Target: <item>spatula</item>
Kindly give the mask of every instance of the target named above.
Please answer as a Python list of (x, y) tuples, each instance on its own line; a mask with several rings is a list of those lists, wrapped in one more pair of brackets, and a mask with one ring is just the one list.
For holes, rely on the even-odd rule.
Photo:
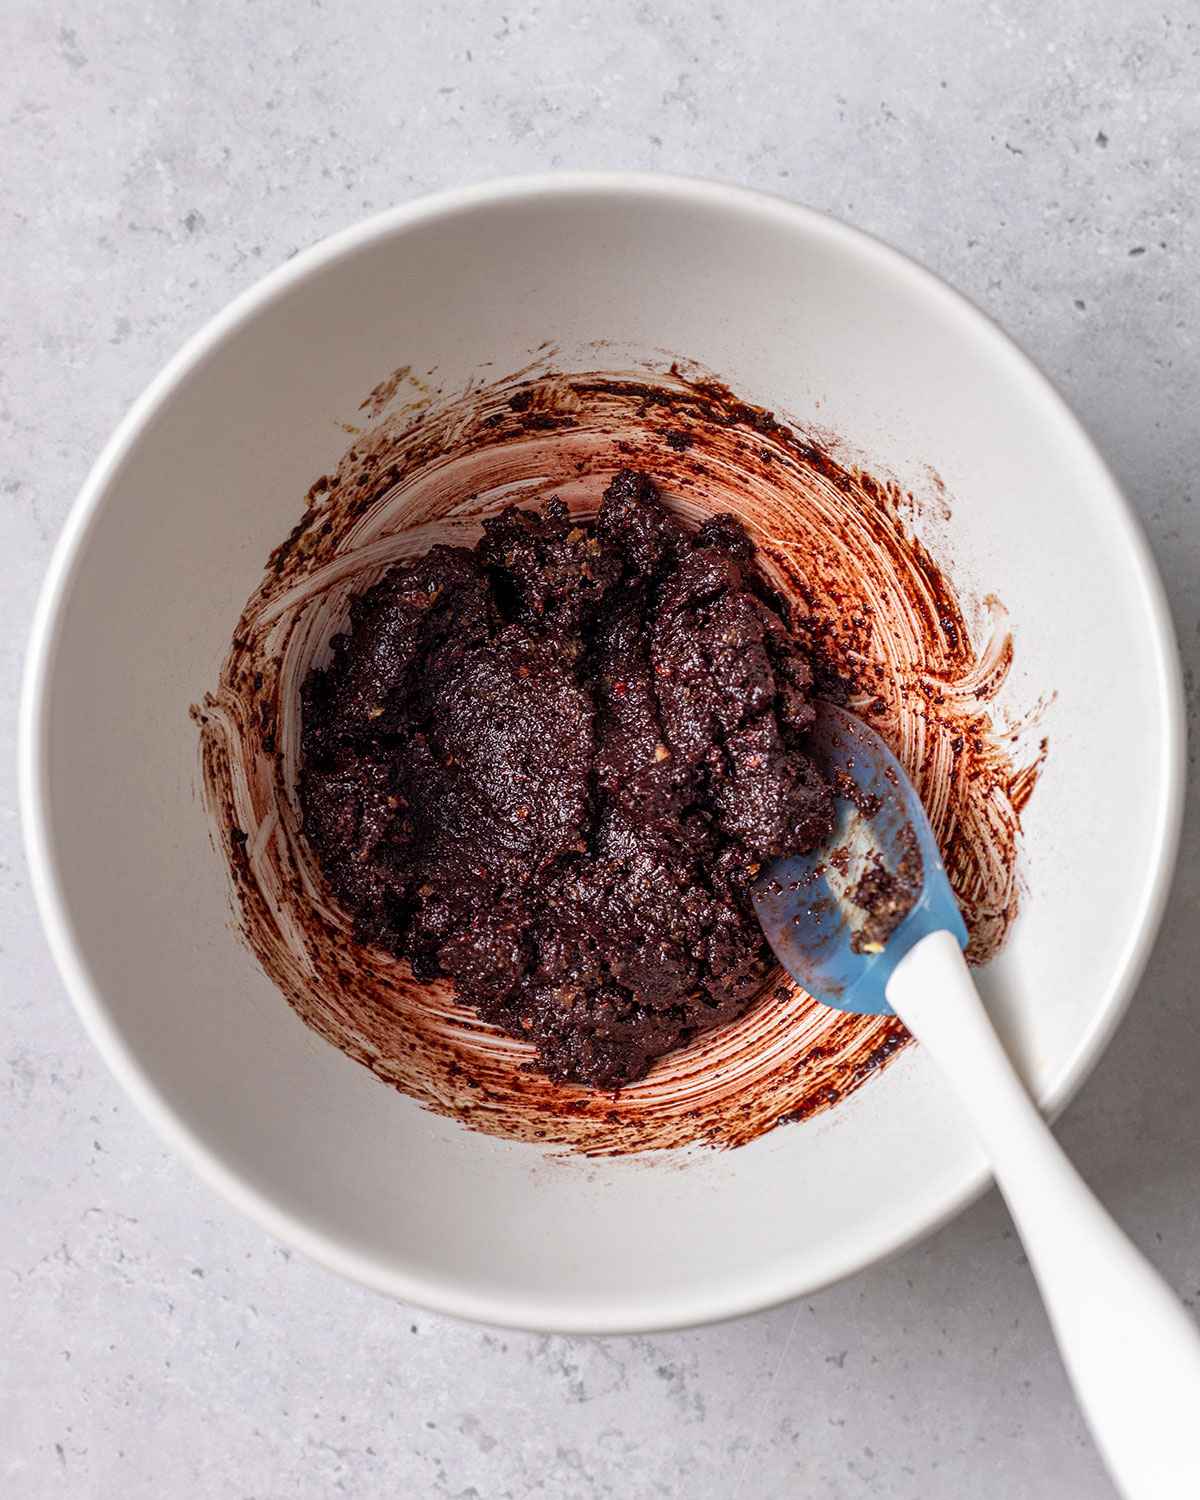
[(840, 791), (838, 826), (826, 847), (777, 862), (757, 882), (754, 900), (766, 937), (781, 963), (811, 996), (846, 1012), (897, 1015), (937, 1064), (974, 1128), (1023, 1241), (1075, 1393), (1116, 1484), (1127, 1500), (1200, 1500), (1200, 1331), (1171, 1291), (1098, 1202), (1064, 1154), (1018, 1077), (987, 1015), (963, 955), (968, 935), (921, 801), (897, 760), (873, 729), (842, 707), (821, 703), (812, 737), (813, 754)]

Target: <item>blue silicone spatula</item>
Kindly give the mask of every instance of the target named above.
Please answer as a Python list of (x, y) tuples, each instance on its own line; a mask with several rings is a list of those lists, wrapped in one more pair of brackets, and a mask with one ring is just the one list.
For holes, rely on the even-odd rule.
[(1021, 1235), (1077, 1398), (1118, 1487), (1127, 1500), (1200, 1500), (1200, 1331), (1163, 1280), (1117, 1226), (1071, 1165), (1019, 1079), (988, 1018), (964, 958), (967, 932), (921, 801), (897, 760), (873, 729), (842, 707), (821, 702), (811, 741), (813, 756), (841, 790), (838, 824), (828, 845), (778, 862), (760, 877), (754, 901), (765, 934), (779, 961), (811, 996), (835, 1008), (865, 1014), (896, 1014), (933, 1059), (968, 1115)]

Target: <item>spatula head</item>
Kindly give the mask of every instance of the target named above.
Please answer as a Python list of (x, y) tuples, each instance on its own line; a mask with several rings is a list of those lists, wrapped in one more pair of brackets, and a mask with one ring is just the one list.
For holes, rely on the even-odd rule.
[(821, 701), (810, 738), (811, 754), (836, 789), (838, 818), (831, 839), (818, 850), (780, 860), (762, 873), (753, 890), (754, 906), (770, 946), (785, 969), (813, 997), (834, 1008), (864, 1014), (891, 1014), (884, 989), (895, 967), (920, 938), (935, 930), (950, 930), (965, 948), (967, 933), (924, 808), (912, 784), (885, 742), (861, 719), (842, 707)]

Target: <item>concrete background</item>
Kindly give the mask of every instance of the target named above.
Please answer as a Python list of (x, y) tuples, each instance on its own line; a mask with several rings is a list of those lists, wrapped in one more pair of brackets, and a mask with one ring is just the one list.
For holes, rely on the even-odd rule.
[[(50, 547), (92, 458), (127, 404), (181, 341), (234, 294), (299, 247), (372, 211), (429, 189), (500, 173), (561, 166), (654, 167), (726, 177), (789, 194), (873, 230), (928, 263), (997, 317), (1056, 379), (1097, 437), (1143, 518), (1172, 595), (1195, 717), (1200, 564), (1196, 498), (1200, 191), (1200, 22), (1192, 0), (1069, 0), (947, 5), (938, 0), (540, 3), (167, 3), (7, 1), (0, 9), (0, 154), (3, 273), (0, 277), (0, 688), (0, 1490), (6, 1496), (430, 1496), (458, 1500), (780, 1496), (1059, 1500), (1112, 1495), (1070, 1400), (1018, 1243), (994, 1194), (920, 1248), (807, 1302), (713, 1330), (606, 1342), (497, 1334), (387, 1303), (289, 1255), (215, 1199), (161, 1148), (84, 1040), (40, 936), (20, 851), (13, 778), (14, 701), (28, 619)], [(1105, 1199), (1193, 1306), (1200, 1302), (1200, 1019), (1195, 1003), (1200, 863), (1193, 806), (1176, 893), (1134, 1013), (1060, 1128), (1063, 1139)]]

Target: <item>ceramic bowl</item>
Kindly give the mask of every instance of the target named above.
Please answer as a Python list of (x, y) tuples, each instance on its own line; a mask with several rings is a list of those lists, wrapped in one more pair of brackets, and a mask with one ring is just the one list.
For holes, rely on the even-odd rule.
[(1059, 1108), (1096, 1062), (1136, 986), (1163, 908), (1178, 833), (1183, 755), (1178, 665), (1162, 591), (1138, 527), (1094, 447), (1049, 383), (986, 317), (926, 270), (864, 234), (794, 204), (726, 186), (657, 176), (581, 174), (504, 181), (424, 199), (373, 218), (299, 255), (244, 294), (187, 344), (123, 420), (86, 482), (55, 554), (34, 627), (22, 718), (23, 803), (34, 884), (51, 945), (71, 996), (105, 1060), (160, 1132), (217, 1188), (281, 1240), (371, 1287), (451, 1314), (529, 1328), (602, 1332), (680, 1326), (728, 1316), (796, 1296), (872, 1263), (950, 1217), (986, 1183), (985, 1163), (928, 1059), (913, 1047), (836, 1109), (738, 1148), (590, 1159), (491, 1138), (424, 1111), (307, 1030), (260, 971), (232, 924), (226, 878), (198, 792), (196, 731), (188, 707), (214, 682), (238, 614), (314, 479), (337, 463), (364, 394), (401, 362), (453, 386), (519, 365), (548, 338), (566, 364), (597, 365), (597, 340), (659, 360), (665, 350), (698, 359), (746, 397), (836, 433), (904, 485), (936, 468), (953, 500), (943, 539), (955, 583), (1002, 598), (1016, 639), (1013, 703), (1042, 699), (1050, 753), (1024, 819), (1022, 912), (1000, 957), (980, 973), (987, 1006), (1043, 1107)]

